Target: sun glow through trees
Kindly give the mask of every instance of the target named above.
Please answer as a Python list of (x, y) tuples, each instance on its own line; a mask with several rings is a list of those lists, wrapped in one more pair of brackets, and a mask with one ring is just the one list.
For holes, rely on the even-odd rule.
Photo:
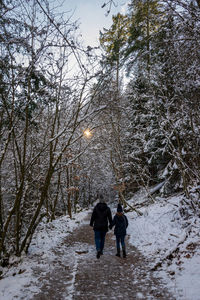
[(88, 129), (87, 128), (84, 132), (84, 136), (88, 138), (90, 138), (92, 135), (91, 131)]

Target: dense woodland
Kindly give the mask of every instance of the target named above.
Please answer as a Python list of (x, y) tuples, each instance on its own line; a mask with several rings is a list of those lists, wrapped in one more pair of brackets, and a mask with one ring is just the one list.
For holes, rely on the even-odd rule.
[[(185, 203), (193, 209), (194, 214), (199, 212), (199, 196), (194, 198), (194, 193), (199, 194), (200, 178), (200, 103), (200, 0), (182, 0), (131, 0), (126, 15), (118, 14), (113, 16), (113, 23), (111, 27), (101, 31), (99, 36), (100, 44), (98, 49), (83, 45), (77, 32), (78, 24), (72, 20), (69, 13), (61, 13), (63, 8), (47, 0), (0, 0), (0, 203), (0, 258), (3, 259), (11, 254), (20, 255), (28, 249), (32, 237), (39, 223), (43, 220), (50, 221), (63, 214), (71, 216), (82, 207), (86, 207), (95, 201), (100, 190), (111, 201), (121, 201), (125, 206), (132, 195), (142, 187), (146, 190), (153, 202), (151, 188), (159, 185), (159, 193), (164, 196), (179, 192), (185, 194)], [(109, 1), (100, 8), (111, 14), (113, 1)]]

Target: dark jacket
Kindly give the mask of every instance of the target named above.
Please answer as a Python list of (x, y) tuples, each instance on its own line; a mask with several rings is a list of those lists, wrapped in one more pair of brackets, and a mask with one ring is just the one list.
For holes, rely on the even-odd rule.
[(126, 216), (122, 213), (121, 212), (117, 212), (113, 219), (112, 224), (112, 226), (115, 226), (114, 233), (116, 235), (122, 236), (120, 235), (126, 235), (126, 229), (128, 226), (128, 220)]
[(106, 203), (98, 203), (94, 208), (91, 218), (90, 222), (90, 226), (93, 226), (93, 229), (97, 231), (99, 231), (98, 230), (107, 232), (108, 230), (108, 220), (111, 227), (112, 219), (112, 217), (110, 208), (108, 207)]

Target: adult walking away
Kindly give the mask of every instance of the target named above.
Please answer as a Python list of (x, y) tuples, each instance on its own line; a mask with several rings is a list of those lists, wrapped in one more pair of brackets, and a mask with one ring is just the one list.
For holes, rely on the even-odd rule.
[(122, 247), (123, 253), (123, 257), (126, 258), (126, 250), (125, 243), (126, 229), (128, 226), (128, 220), (126, 216), (124, 215), (122, 207), (119, 203), (117, 207), (117, 212), (113, 219), (110, 229), (114, 226), (115, 226), (114, 233), (116, 236), (116, 242), (117, 252), (116, 256), (120, 257), (120, 242)]
[(108, 230), (108, 221), (110, 227), (112, 223), (112, 217), (110, 208), (107, 205), (104, 200), (104, 199), (103, 195), (99, 195), (99, 203), (94, 207), (90, 222), (90, 226), (92, 226), (94, 231), (95, 237), (95, 241), (97, 253), (97, 258), (99, 259), (101, 254), (103, 256), (103, 252), (106, 234)]

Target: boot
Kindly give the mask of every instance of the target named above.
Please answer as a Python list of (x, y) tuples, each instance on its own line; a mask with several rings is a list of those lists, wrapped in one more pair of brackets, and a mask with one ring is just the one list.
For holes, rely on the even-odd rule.
[(121, 256), (120, 253), (120, 249), (117, 249), (117, 251), (116, 256), (120, 257)]
[(96, 255), (97, 259), (99, 259), (101, 254), (100, 255), (100, 251), (98, 251), (97, 253), (97, 257)]
[(123, 251), (123, 258), (126, 258), (126, 252), (125, 247), (126, 246), (122, 247)]

